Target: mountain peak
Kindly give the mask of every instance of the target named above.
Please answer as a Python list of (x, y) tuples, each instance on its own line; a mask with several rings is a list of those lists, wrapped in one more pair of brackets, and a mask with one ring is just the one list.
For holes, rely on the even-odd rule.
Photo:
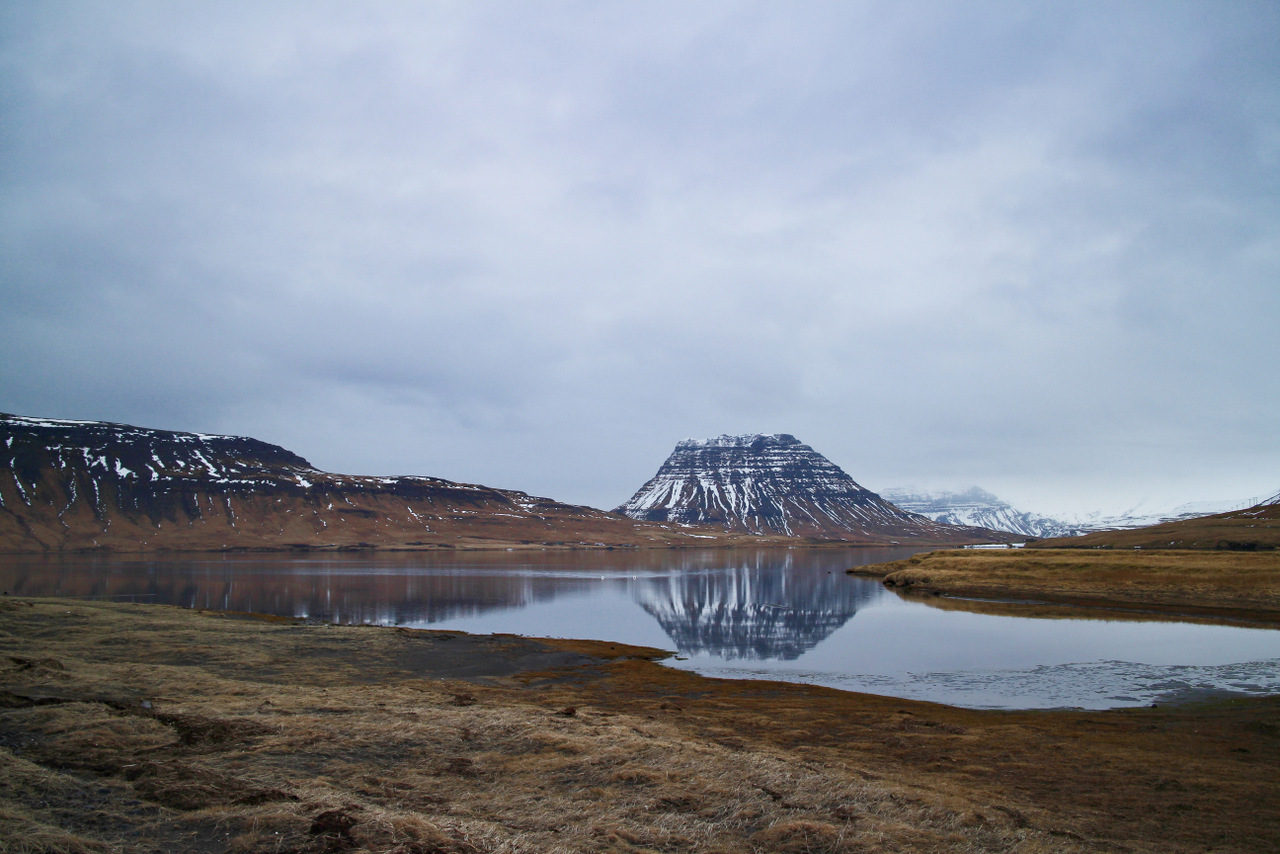
[(759, 448), (767, 445), (786, 447), (801, 445), (798, 439), (789, 434), (782, 433), (778, 434), (749, 434), (735, 435), (723, 434), (717, 437), (708, 439), (698, 439), (688, 438), (677, 443), (677, 450), (684, 449), (709, 448)]
[(639, 520), (714, 525), (750, 534), (778, 534), (854, 542), (882, 543), (914, 540), (941, 543), (984, 541), (989, 533), (940, 524), (915, 513), (906, 513), (860, 485), (834, 463), (790, 434), (723, 435), (708, 440), (681, 440), (656, 475), (615, 511)]

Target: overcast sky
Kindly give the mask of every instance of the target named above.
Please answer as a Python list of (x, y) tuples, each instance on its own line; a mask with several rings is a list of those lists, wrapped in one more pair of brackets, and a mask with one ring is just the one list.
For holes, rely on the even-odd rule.
[(1244, 498), (1280, 491), (1280, 4), (1273, 2), (454, 2), (12, 2), (0, 9), (0, 411), (252, 436), (286, 446), (325, 470), (362, 474), (428, 474), (611, 508), (651, 477), (678, 439), (731, 433), (792, 432), (870, 488), (980, 485), (1029, 511), (1112, 509), (1143, 498), (1166, 502)]

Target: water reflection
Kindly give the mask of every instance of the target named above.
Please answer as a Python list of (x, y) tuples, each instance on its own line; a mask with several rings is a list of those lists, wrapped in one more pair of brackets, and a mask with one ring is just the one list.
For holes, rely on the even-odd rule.
[(345, 624), (430, 625), (523, 609), (560, 598), (593, 597), (622, 591), (656, 619), (680, 650), (719, 651), (731, 657), (794, 658), (847, 621), (867, 598), (866, 585), (852, 584), (842, 571), (849, 566), (897, 559), (916, 553), (916, 549), (832, 549), (796, 553), (785, 551), (725, 551), (561, 552), (428, 554), (412, 553), (285, 558), (237, 555), (218, 555), (157, 559), (34, 556), (0, 557), (0, 587), (11, 595), (68, 597), (172, 604), (190, 608), (263, 613)]
[(869, 578), (847, 577), (849, 566), (900, 559), (918, 550), (906, 548), (743, 551), (568, 552), (266, 556), (214, 555), (159, 559), (0, 557), (0, 588), (15, 596), (56, 596), (150, 602), (219, 610), (249, 611), (338, 623), (373, 623), (544, 636), (595, 638), (678, 650), (683, 660), (670, 663), (709, 675), (780, 679), (972, 706), (1014, 708), (1074, 705), (1097, 708), (1155, 702), (1182, 692), (1219, 691), (1280, 694), (1280, 631), (1183, 624), (1031, 619), (943, 611), (900, 599)]
[(710, 654), (724, 659), (793, 660), (819, 644), (853, 617), (860, 607), (883, 595), (878, 586), (858, 582), (837, 571), (799, 571), (790, 557), (779, 566), (775, 560), (731, 567), (717, 573), (685, 573), (645, 579), (634, 588), (634, 597), (644, 611), (653, 616), (681, 653)]

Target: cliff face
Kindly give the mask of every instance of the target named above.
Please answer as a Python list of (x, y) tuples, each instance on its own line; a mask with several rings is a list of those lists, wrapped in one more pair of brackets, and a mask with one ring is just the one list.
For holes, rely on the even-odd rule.
[(905, 542), (960, 543), (1010, 539), (1006, 534), (939, 523), (918, 514), (905, 512), (863, 487), (832, 462), (789, 434), (724, 436), (704, 441), (681, 441), (656, 475), (616, 511), (638, 520), (716, 525), (730, 531), (870, 543)]
[(321, 472), (293, 452), (255, 439), (153, 430), (100, 422), (58, 421), (0, 414), (0, 551), (289, 548), (561, 546), (704, 546), (730, 543), (725, 538), (685, 532), (673, 526), (639, 523), (591, 508), (573, 506), (519, 492), (424, 477), (364, 477)]

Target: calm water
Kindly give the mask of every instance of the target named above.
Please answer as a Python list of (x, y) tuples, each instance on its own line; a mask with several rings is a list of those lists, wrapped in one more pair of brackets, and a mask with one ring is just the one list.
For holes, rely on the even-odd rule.
[(13, 595), (99, 598), (267, 613), (341, 623), (363, 623), (611, 640), (675, 650), (670, 665), (720, 677), (781, 679), (984, 708), (1109, 707), (1148, 704), (1206, 692), (1280, 693), (1280, 631), (1158, 621), (1009, 618), (940, 610), (887, 592), (876, 580), (845, 576), (845, 568), (909, 556), (912, 548), (777, 551), (468, 553), (453, 555), (202, 556), (163, 560), (0, 557), (0, 587)]

